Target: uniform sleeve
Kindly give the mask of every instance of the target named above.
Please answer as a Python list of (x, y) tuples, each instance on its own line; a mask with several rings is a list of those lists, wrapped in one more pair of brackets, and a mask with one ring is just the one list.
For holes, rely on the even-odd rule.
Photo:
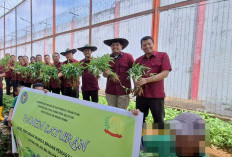
[(163, 53), (162, 65), (161, 66), (161, 71), (167, 70), (171, 71), (172, 69), (170, 61), (168, 56), (167, 53)]

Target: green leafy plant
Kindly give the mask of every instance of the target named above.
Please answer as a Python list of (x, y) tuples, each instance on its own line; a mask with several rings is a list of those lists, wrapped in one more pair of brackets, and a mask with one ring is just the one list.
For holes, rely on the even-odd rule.
[(105, 72), (107, 70), (111, 71), (110, 72), (110, 76), (109, 76), (111, 80), (115, 81), (113, 82), (119, 81), (119, 79), (116, 73), (112, 71), (112, 70), (109, 63), (112, 62), (114, 62), (112, 56), (111, 58), (109, 54), (106, 54), (104, 55), (103, 56), (96, 59), (93, 58), (90, 62), (90, 63), (87, 64), (88, 71), (93, 73), (93, 74), (95, 77), (99, 77), (100, 73)]
[(9, 66), (10, 56), (6, 56), (0, 60), (0, 66), (2, 66), (3, 67), (5, 71), (9, 71), (10, 67)]
[(79, 77), (82, 75), (83, 71), (85, 68), (85, 67), (81, 65), (84, 63), (67, 63), (69, 64), (65, 64), (61, 66), (61, 71), (64, 77), (68, 79), (73, 79), (72, 83), (73, 85), (74, 88), (79, 80)]
[[(134, 82), (138, 82), (142, 77), (142, 76), (146, 75), (147, 71), (151, 70), (150, 69), (149, 67), (146, 67), (137, 63), (138, 64), (133, 63), (132, 68), (128, 69), (130, 70), (128, 71), (129, 75), (128, 79), (130, 79), (131, 76), (132, 78), (134, 81)], [(134, 93), (134, 95), (138, 95), (139, 96), (143, 94), (143, 88), (142, 86), (137, 88), (135, 87), (133, 91)]]
[(42, 80), (45, 85), (49, 85), (48, 84), (51, 78), (53, 78), (55, 80), (59, 80), (58, 77), (58, 71), (56, 67), (52, 66), (44, 65), (41, 70), (39, 79)]
[(30, 77), (32, 81), (37, 80), (40, 76), (42, 70), (45, 65), (43, 62), (35, 62), (34, 64), (30, 64), (30, 65), (26, 67), (28, 71), (28, 72), (30, 75)]

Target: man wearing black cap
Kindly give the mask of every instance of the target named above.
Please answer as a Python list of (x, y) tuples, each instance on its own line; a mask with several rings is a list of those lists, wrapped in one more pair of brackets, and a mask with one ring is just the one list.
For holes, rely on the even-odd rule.
[[(72, 87), (72, 84), (74, 80), (72, 79), (70, 79), (63, 77), (63, 80), (64, 92), (63, 94), (67, 96), (78, 98), (79, 98), (79, 85), (78, 83), (76, 87)], [(78, 61), (73, 58), (73, 54), (75, 54), (77, 50), (75, 49), (66, 49), (66, 51), (64, 52), (59, 53), (67, 58), (67, 60), (63, 62), (63, 64), (74, 63), (78, 63)], [(63, 76), (62, 73), (59, 73), (58, 76), (61, 77)]]
[[(134, 62), (133, 56), (132, 55), (128, 53), (122, 52), (123, 49), (126, 48), (129, 43), (129, 41), (123, 38), (116, 38), (114, 39), (105, 40), (104, 42), (106, 45), (111, 47), (112, 52), (111, 57), (115, 58), (114, 59), (114, 62), (110, 62), (111, 67), (112, 71), (116, 73), (118, 75), (120, 82), (118, 81), (114, 81), (110, 79), (110, 74), (109, 70), (106, 70), (102, 76), (107, 77), (106, 94), (106, 98), (109, 106), (111, 106), (118, 107), (126, 110), (129, 104), (129, 95), (131, 91), (131, 83), (130, 79), (128, 79), (129, 74), (127, 72), (132, 66)], [(128, 87), (128, 91), (124, 89)], [(124, 88), (122, 86), (126, 87)]]
[[(92, 102), (98, 102), (98, 92), (99, 88), (98, 83), (98, 78), (95, 77), (92, 73), (88, 72), (88, 68), (84, 69), (82, 76), (82, 88), (81, 88), (84, 101), (85, 100), (90, 101), (90, 96)], [(85, 57), (84, 59), (79, 62), (85, 63), (83, 65), (83, 66), (87, 66), (85, 65), (90, 62), (92, 58), (92, 52), (96, 51), (97, 49), (97, 47), (96, 47), (88, 44), (83, 47), (78, 48), (79, 51), (83, 52), (83, 53)]]

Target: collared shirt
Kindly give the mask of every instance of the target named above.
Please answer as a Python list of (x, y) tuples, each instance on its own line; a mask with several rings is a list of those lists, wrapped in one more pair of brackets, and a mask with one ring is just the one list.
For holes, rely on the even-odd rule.
[[(51, 79), (51, 87), (54, 88), (60, 88), (61, 84), (62, 83), (58, 81), (60, 80), (54, 80), (52, 77)], [(62, 63), (60, 62), (56, 63), (57, 64), (54, 63), (55, 68), (56, 67), (58, 71), (59, 73), (60, 71), (60, 70)]]
[[(0, 66), (0, 74), (1, 74), (5, 73), (3, 68), (4, 67)], [(3, 86), (2, 82), (2, 78), (0, 78), (0, 88), (4, 87)]]
[[(106, 94), (117, 95), (125, 95), (130, 93), (131, 91), (131, 82), (129, 78), (128, 80), (129, 73), (128, 75), (128, 71), (132, 66), (134, 62), (133, 56), (131, 54), (123, 52), (121, 52), (119, 56), (115, 57), (111, 53), (111, 57), (114, 57), (114, 63), (112, 62), (110, 62), (111, 68), (118, 76), (120, 81), (120, 82), (116, 81), (118, 82), (114, 82), (108, 78), (107, 77), (106, 93)], [(122, 85), (129, 89), (127, 93), (126, 91), (127, 90), (123, 88), (120, 84), (121, 81), (121, 83)]]
[[(154, 51), (152, 55), (148, 58), (144, 55), (136, 59), (135, 63), (140, 63), (138, 64), (143, 65), (150, 68), (150, 71), (147, 72), (147, 74), (155, 73), (157, 74), (162, 72), (163, 71), (167, 70), (171, 71), (172, 70), (169, 58), (167, 54), (167, 53), (162, 52), (158, 52)], [(143, 86), (143, 93), (142, 97), (153, 98), (163, 98), (165, 97), (164, 86), (164, 80), (160, 80), (162, 81), (148, 83), (144, 85)], [(149, 75), (145, 75), (147, 76), (143, 76), (143, 78), (146, 78), (151, 76)]]
[[(71, 87), (72, 87), (73, 80), (74, 79), (70, 78), (69, 79), (64, 77), (63, 78), (62, 82), (63, 80), (63, 86), (68, 88)], [(70, 59), (72, 60), (67, 61), (69, 60), (64, 61), (62, 64), (74, 63), (78, 63), (78, 61), (74, 59)]]
[[(88, 72), (88, 71), (87, 67), (86, 69), (84, 69), (82, 76), (82, 86), (81, 90), (84, 91), (88, 91), (99, 90), (98, 80), (92, 73)], [(83, 65), (84, 67), (88, 65), (85, 64), (88, 63), (91, 61), (91, 57), (89, 60), (84, 59), (79, 62), (85, 63)]]

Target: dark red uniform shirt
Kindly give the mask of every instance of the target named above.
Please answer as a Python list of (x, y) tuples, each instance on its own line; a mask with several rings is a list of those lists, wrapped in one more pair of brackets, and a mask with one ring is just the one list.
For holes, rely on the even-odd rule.
[[(134, 62), (133, 56), (131, 54), (123, 52), (121, 52), (121, 53), (118, 57), (114, 59), (114, 63), (112, 62), (110, 62), (111, 68), (118, 76), (121, 83), (121, 84), (127, 88), (129, 88), (128, 92), (122, 87), (118, 81), (116, 82), (113, 81), (108, 78), (107, 77), (106, 93), (106, 94), (117, 95), (125, 95), (130, 93), (131, 91), (131, 82), (129, 78), (128, 80), (129, 73), (128, 75), (128, 71), (132, 66)], [(113, 57), (113, 54), (111, 54), (111, 57)]]
[[(87, 67), (85, 70), (84, 68), (84, 71), (82, 75), (82, 86), (81, 90), (84, 91), (88, 91), (99, 90), (98, 80), (92, 73), (88, 72), (88, 71)], [(89, 60), (84, 59), (79, 62), (85, 63), (82, 65), (85, 66), (87, 65), (85, 64), (90, 62), (90, 60)]]
[[(154, 51), (151, 57), (147, 58), (145, 54), (137, 59), (136, 59), (135, 63), (140, 63), (138, 64), (143, 65), (150, 68), (150, 71), (146, 72), (149, 74), (151, 73), (155, 73), (157, 74), (162, 72), (163, 71), (167, 70), (171, 71), (172, 70), (169, 58), (167, 54), (167, 53), (162, 52), (158, 52)], [(151, 98), (163, 98), (165, 97), (164, 86), (164, 80), (160, 80), (162, 81), (148, 83), (144, 85), (143, 92), (144, 92), (142, 96), (142, 97)], [(143, 76), (143, 78), (151, 77), (148, 74), (147, 76)]]

